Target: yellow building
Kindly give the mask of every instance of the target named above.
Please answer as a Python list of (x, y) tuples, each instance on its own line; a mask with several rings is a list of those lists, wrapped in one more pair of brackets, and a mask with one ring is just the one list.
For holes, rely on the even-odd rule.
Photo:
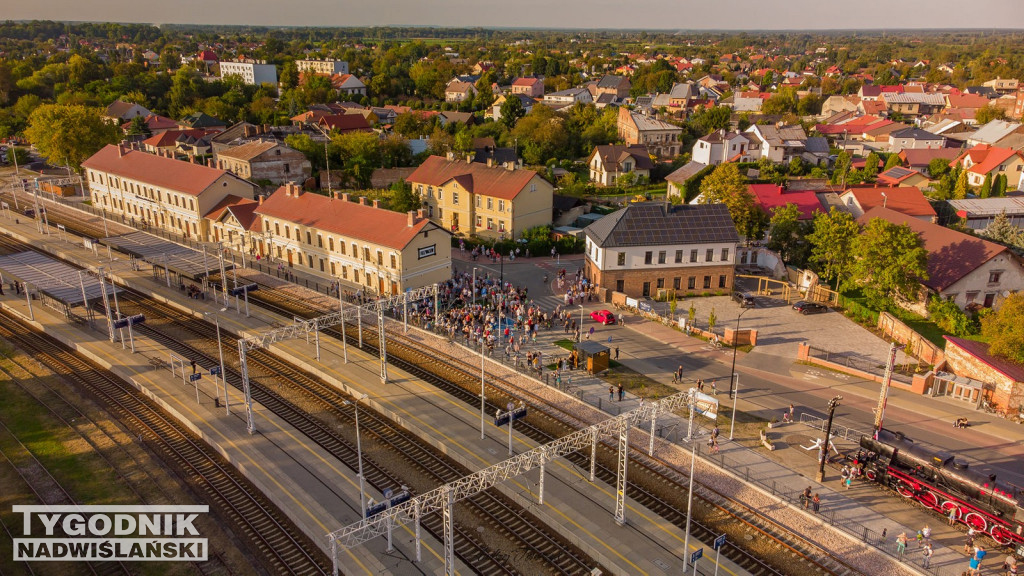
[(514, 237), (527, 229), (551, 224), (553, 211), (553, 187), (534, 171), (521, 169), (516, 163), (493, 165), (456, 160), (450, 155), (448, 159), (432, 155), (407, 178), (420, 199), (429, 218), (443, 228), (455, 234), (498, 239)]
[(124, 220), (148, 225), (203, 241), (209, 239), (208, 221), (203, 217), (229, 195), (241, 198), (253, 198), (254, 188), (252, 184), (223, 170), (130, 149), (117, 145), (108, 145), (82, 163), (88, 184), (93, 205), (115, 215), (123, 216)]
[(256, 250), (263, 256), (271, 255), (287, 266), (332, 279), (338, 279), (343, 285), (354, 286), (370, 294), (398, 294), (406, 290), (448, 280), (451, 276), (451, 239), (448, 233), (424, 217), (421, 212), (397, 213), (367, 203), (365, 197), (351, 203), (347, 194), (336, 194), (332, 197), (306, 192), (300, 186), (290, 183), (280, 187), (254, 210), (261, 220), (262, 237), (256, 240)]

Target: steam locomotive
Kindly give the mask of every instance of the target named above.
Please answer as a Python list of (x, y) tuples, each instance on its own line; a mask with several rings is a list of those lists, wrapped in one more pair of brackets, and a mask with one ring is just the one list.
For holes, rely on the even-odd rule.
[(997, 482), (995, 474), (986, 474), (970, 469), (966, 459), (947, 452), (937, 452), (918, 445), (901, 433), (883, 429), (873, 437), (863, 435), (860, 442), (866, 478), (889, 487), (905, 498), (912, 499), (947, 517), (952, 513), (959, 522), (989, 535), (999, 544), (1016, 547), (1018, 555), (1024, 555), (1024, 489), (1010, 484)]

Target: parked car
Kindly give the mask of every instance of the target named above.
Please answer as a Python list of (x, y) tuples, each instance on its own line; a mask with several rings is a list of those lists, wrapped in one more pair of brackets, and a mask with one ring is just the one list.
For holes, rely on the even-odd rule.
[(801, 314), (813, 314), (828, 312), (828, 307), (822, 304), (800, 300), (793, 304), (793, 309), (798, 311)]
[(602, 324), (606, 325), (611, 324), (615, 324), (616, 320), (613, 313), (608, 310), (600, 310), (591, 313), (591, 319)]
[(732, 293), (732, 299), (738, 303), (743, 308), (753, 308), (757, 305), (753, 297), (747, 293), (737, 292)]

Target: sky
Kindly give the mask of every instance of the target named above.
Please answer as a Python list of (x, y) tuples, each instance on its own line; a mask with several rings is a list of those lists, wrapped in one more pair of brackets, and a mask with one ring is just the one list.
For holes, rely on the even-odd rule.
[(609, 28), (664, 30), (781, 30), (949, 28), (1024, 29), (1024, 11), (1021, 0), (646, 0), (639, 2), (627, 0), (175, 0), (160, 2), (133, 0), (0, 0), (0, 19), (40, 19), (66, 21), (102, 21), (160, 23), (261, 25), (268, 26), (358, 26), (413, 25), (458, 27)]

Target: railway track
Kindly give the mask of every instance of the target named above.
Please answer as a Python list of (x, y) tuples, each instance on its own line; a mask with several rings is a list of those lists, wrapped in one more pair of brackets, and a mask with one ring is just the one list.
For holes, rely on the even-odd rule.
[(0, 330), (0, 336), (20, 348), (34, 355), (37, 360), (100, 399), (110, 412), (164, 456), (169, 466), (178, 470), (206, 496), (211, 505), (228, 519), (239, 534), (255, 548), (259, 557), (265, 560), (265, 569), (272, 574), (329, 574), (330, 568), (328, 561), (275, 506), (268, 501), (231, 466), (223, 462), (219, 455), (130, 386), (107, 372), (93, 365), (44, 335), (35, 332), (15, 317), (4, 312)]
[[(546, 528), (523, 509), (495, 491), (487, 491), (457, 506), (480, 520), (468, 526), (464, 515), (457, 517), (454, 550), (465, 563), (481, 574), (529, 574), (539, 569), (548, 574), (588, 575), (595, 566), (593, 560)], [(252, 351), (247, 356), (252, 399), (289, 423), (321, 447), (355, 470), (358, 456), (354, 441), (342, 436), (341, 430), (354, 430), (355, 407), (345, 404), (354, 400), (332, 387), (264, 351)], [(467, 475), (469, 471), (424, 444), (412, 434), (365, 408), (360, 415), (363, 449), (364, 474), (366, 481), (380, 491), (408, 484), (414, 493), (424, 492)], [(212, 363), (218, 358), (214, 328), (172, 307), (134, 294), (119, 301), (124, 314), (147, 313), (147, 323), (139, 328), (146, 335), (186, 358), (204, 358)], [(424, 517), (422, 526), (439, 539), (444, 539), (440, 514)], [(233, 361), (226, 360), (227, 381), (241, 390), (241, 378)], [(508, 542), (498, 545), (484, 539), (476, 527), (486, 524), (489, 539), (499, 533)], [(511, 564), (507, 550), (527, 551)], [(398, 473), (392, 467), (415, 471), (421, 478)], [(390, 453), (397, 453), (404, 464), (396, 465)]]

